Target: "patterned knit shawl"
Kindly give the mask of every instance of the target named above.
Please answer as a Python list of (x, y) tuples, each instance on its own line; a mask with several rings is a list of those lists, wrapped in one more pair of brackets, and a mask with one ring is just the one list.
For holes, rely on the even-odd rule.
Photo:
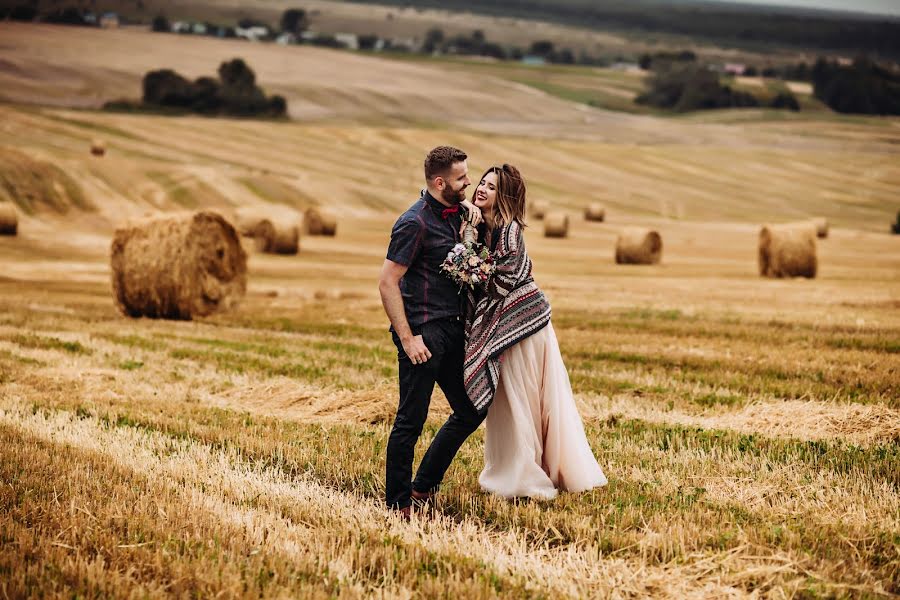
[(550, 305), (532, 278), (532, 263), (525, 250), (522, 227), (514, 222), (500, 229), (500, 235), (494, 255), (496, 270), (487, 283), (483, 293), (477, 295), (469, 289), (466, 316), (466, 347), (464, 380), (470, 401), (480, 413), (486, 412), (493, 400), (500, 376), (501, 355), (505, 350), (538, 331), (549, 323), (551, 314)]

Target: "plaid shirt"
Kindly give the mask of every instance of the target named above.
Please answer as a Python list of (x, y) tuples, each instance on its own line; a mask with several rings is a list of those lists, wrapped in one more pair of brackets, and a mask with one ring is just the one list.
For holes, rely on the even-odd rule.
[(453, 246), (460, 241), (459, 233), (462, 211), (444, 216), (445, 206), (426, 192), (398, 219), (393, 227), (386, 258), (409, 268), (399, 283), (409, 326), (415, 328), (435, 319), (460, 317), (461, 303), (460, 288), (441, 272), (441, 265)]

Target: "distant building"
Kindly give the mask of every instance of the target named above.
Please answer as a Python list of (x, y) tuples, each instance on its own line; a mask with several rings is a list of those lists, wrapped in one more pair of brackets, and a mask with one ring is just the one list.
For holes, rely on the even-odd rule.
[(354, 50), (359, 50), (359, 44), (358, 35), (351, 33), (334, 33), (334, 38), (344, 46), (349, 49)]
[(746, 69), (746, 65), (742, 63), (725, 63), (722, 67), (722, 72), (726, 74), (734, 75), (738, 76), (742, 75)]
[(297, 43), (297, 37), (293, 33), (287, 32), (283, 32), (275, 39), (276, 43), (283, 45), (292, 45)]
[(96, 14), (92, 12), (86, 12), (83, 16), (83, 20), (85, 24), (92, 25), (98, 25), (98, 18)]
[(237, 37), (246, 39), (252, 41), (257, 41), (269, 37), (270, 31), (267, 26), (252, 26), (247, 28), (237, 27), (235, 29), (235, 33)]
[(540, 56), (532, 55), (524, 55), (521, 60), (522, 64), (539, 66), (545, 65), (547, 61), (544, 57)]
[(191, 33), (191, 24), (187, 22), (183, 21), (176, 21), (171, 24), (170, 30), (174, 33)]
[(102, 15), (99, 23), (101, 28), (118, 28), (120, 24), (119, 18), (117, 14), (113, 12), (107, 12)]
[(202, 23), (193, 23), (191, 27), (191, 33), (199, 35), (207, 35), (207, 28), (206, 24)]
[(610, 68), (616, 70), (626, 72), (640, 72), (641, 70), (640, 66), (638, 63), (623, 61), (617, 61), (610, 65)]

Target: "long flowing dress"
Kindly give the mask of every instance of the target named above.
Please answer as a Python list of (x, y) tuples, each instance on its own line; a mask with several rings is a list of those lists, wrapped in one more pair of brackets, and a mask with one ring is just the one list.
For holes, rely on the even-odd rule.
[(523, 497), (553, 499), (559, 491), (582, 491), (605, 485), (607, 480), (588, 443), (550, 317), (550, 307), (531, 277), (531, 262), (525, 251), (521, 228), (514, 222), (496, 233), (500, 235), (495, 252), (497, 272), (482, 294), (469, 294), (470, 308), (467, 315), (466, 383), (470, 398), (480, 410), (486, 410), (485, 466), (478, 480), (483, 489), (507, 498)]

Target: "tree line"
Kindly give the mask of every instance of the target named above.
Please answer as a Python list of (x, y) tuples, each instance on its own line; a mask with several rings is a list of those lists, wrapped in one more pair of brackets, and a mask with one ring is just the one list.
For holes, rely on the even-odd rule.
[(580, 26), (601, 30), (625, 30), (684, 35), (735, 47), (755, 47), (774, 44), (802, 48), (872, 54), (900, 60), (900, 20), (848, 14), (839, 14), (735, 5), (689, 2), (678, 4), (656, 0), (547, 0), (484, 0), (474, 3), (463, 0), (356, 0), (360, 2), (423, 8), (468, 11), (497, 16), (508, 16)]
[(285, 117), (287, 113), (287, 102), (283, 96), (277, 95), (268, 96), (256, 83), (256, 75), (243, 59), (237, 58), (220, 64), (217, 78), (204, 76), (191, 81), (171, 69), (152, 70), (146, 73), (142, 81), (143, 95), (140, 103), (124, 100), (107, 102), (104, 107), (109, 110), (145, 110), (182, 113), (186, 112), (212, 116), (259, 117)]

